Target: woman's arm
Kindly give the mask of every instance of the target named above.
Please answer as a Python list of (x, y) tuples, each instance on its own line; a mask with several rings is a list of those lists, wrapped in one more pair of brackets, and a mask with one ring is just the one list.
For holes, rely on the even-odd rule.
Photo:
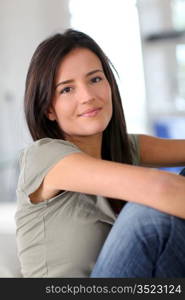
[(166, 139), (154, 137), (146, 135), (139, 135), (140, 159), (141, 165), (145, 166), (149, 166), (158, 167), (164, 166), (168, 167), (173, 166), (185, 166), (185, 140)]
[(107, 197), (120, 199), (147, 205), (162, 211), (185, 219), (185, 177), (154, 169), (135, 166), (119, 163), (106, 161), (94, 158), (88, 155), (81, 153), (75, 153), (66, 157), (57, 163), (49, 172), (44, 179), (39, 191), (41, 195), (55, 191), (65, 190), (96, 195), (101, 195)]

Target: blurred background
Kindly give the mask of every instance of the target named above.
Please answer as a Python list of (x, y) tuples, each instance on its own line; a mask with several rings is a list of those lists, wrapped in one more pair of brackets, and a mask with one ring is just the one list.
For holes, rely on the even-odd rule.
[[(118, 83), (120, 88), (129, 133), (142, 133), (171, 138), (185, 138), (185, 0), (108, 0), (31, 0), (0, 0), (0, 7), (0, 136), (0, 234), (15, 233), (14, 215), (16, 203), (16, 188), (19, 171), (18, 164), (19, 154), (31, 141), (24, 119), (23, 108), (24, 85), (28, 66), (32, 55), (39, 43), (53, 33), (60, 32), (69, 27), (83, 31), (92, 36), (100, 45), (109, 57), (119, 73)], [(180, 168), (169, 168), (173, 172), (179, 172)]]

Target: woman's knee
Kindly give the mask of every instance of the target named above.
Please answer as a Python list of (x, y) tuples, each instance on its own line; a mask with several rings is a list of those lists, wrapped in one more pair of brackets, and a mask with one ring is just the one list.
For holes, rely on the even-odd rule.
[(154, 209), (147, 206), (133, 203), (127, 203), (124, 208), (120, 213), (116, 222), (115, 225), (120, 233), (124, 235), (126, 230), (132, 237), (137, 236), (137, 238), (148, 240), (146, 239), (150, 239), (152, 236), (154, 240), (170, 235), (171, 217), (173, 217), (169, 215)]
[(157, 220), (157, 223), (163, 222), (161, 223), (168, 222), (169, 224), (171, 216), (168, 214), (162, 212), (151, 207), (135, 203), (128, 202), (122, 210), (118, 218), (122, 219), (122, 220), (130, 222), (133, 224), (137, 223), (139, 224), (143, 224), (156, 223)]
[(155, 240), (167, 238), (172, 235), (176, 232), (176, 236), (179, 232), (180, 235), (185, 234), (185, 220), (168, 214), (152, 208), (147, 206), (129, 202), (125, 206), (121, 212), (119, 216), (117, 221), (119, 225), (118, 226), (127, 228), (127, 230), (136, 234), (142, 238), (145, 237), (145, 238), (149, 237), (149, 238), (153, 237)]

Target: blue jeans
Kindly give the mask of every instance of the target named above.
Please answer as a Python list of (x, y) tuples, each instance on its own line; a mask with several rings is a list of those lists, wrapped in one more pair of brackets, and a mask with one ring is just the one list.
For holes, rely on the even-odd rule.
[[(113, 226), (105, 242), (90, 276), (90, 277), (119, 278), (151, 278), (155, 277), (160, 278), (185, 278), (185, 220), (171, 215), (166, 214), (152, 208), (142, 205), (128, 202), (123, 208)], [(183, 169), (180, 174), (185, 176), (185, 169)]]

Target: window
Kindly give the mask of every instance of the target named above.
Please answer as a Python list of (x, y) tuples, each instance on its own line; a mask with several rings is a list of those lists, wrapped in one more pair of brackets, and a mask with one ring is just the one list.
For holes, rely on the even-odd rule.
[(85, 32), (94, 38), (109, 57), (119, 74), (120, 80), (118, 78), (118, 83), (123, 102), (128, 131), (133, 132), (147, 132), (147, 124), (145, 108), (145, 92), (143, 68), (140, 34), (136, 1), (134, 0), (127, 1), (119, 0), (114, 1), (100, 0), (89, 1), (83, 0), (70, 0), (71, 27)]
[(185, 1), (183, 0), (173, 0), (171, 1), (172, 13), (172, 17), (173, 21), (174, 29), (180, 30), (184, 30), (185, 28)]

